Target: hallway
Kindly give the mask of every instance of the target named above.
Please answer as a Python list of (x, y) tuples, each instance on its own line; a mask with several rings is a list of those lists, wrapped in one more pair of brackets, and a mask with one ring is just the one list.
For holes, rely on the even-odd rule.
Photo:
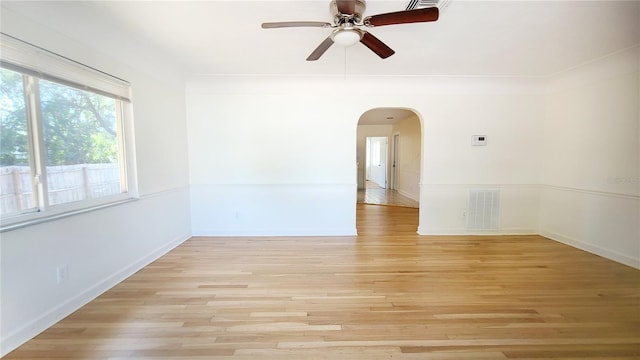
[(367, 180), (366, 182), (365, 189), (358, 190), (357, 202), (360, 203), (382, 205), (400, 206), (403, 207), (419, 208), (419, 202), (408, 197), (402, 195), (395, 190), (387, 189), (381, 187), (373, 181)]

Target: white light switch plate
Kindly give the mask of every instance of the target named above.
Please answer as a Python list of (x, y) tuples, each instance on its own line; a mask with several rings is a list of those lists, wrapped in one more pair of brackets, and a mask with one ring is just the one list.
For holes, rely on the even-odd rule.
[(472, 146), (483, 146), (487, 145), (487, 136), (485, 135), (473, 135), (472, 138)]

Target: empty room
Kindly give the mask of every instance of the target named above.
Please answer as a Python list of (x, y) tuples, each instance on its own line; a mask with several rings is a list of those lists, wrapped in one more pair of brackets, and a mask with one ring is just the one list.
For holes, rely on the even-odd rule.
[(4, 1), (0, 1), (0, 191), (0, 357), (11, 359), (640, 359), (640, 1), (324, 0), (298, 1)]

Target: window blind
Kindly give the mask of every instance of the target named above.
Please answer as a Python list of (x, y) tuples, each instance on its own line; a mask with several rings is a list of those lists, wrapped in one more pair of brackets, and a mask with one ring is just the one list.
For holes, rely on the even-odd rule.
[(89, 91), (120, 100), (130, 102), (130, 84), (126, 81), (49, 51), (6, 34), (0, 32), (0, 50), (2, 67), (21, 72), (40, 78), (83, 90)]

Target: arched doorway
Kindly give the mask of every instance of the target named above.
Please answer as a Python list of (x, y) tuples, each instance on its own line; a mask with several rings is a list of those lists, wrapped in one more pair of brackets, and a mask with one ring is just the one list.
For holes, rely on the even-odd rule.
[(420, 202), (420, 189), (422, 142), (422, 125), (420, 115), (414, 110), (407, 108), (387, 107), (370, 109), (360, 116), (357, 127), (357, 142), (356, 149), (358, 169), (357, 173), (358, 193), (357, 199), (359, 204), (370, 204), (419, 208)]

